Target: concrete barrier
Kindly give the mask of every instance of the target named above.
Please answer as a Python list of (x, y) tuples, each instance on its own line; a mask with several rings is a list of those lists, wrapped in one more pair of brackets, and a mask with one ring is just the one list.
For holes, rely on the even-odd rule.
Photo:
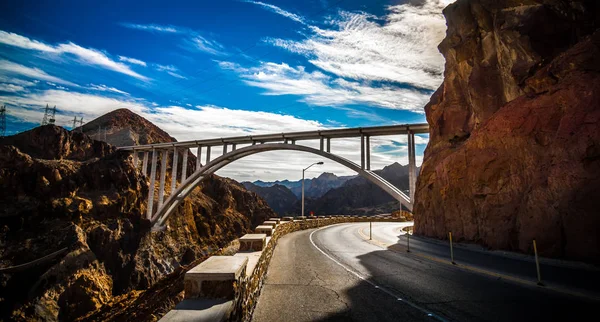
[(273, 226), (269, 225), (260, 225), (256, 227), (255, 232), (255, 233), (260, 234), (266, 234), (266, 236), (271, 236), (273, 232)]
[(239, 251), (262, 251), (266, 245), (266, 240), (267, 234), (246, 234), (239, 239), (240, 243)]
[(278, 224), (282, 223), (281, 222), (281, 218), (269, 218), (269, 221), (274, 221)]
[(269, 221), (264, 221), (262, 225), (269, 225), (273, 227), (274, 228), (276, 227), (278, 223), (275, 221), (267, 220)]
[[(400, 219), (389, 217), (352, 217), (337, 216), (315, 220), (282, 221), (275, 229), (269, 225), (258, 226), (255, 230), (258, 234), (247, 234), (240, 238), (240, 252), (232, 256), (214, 256), (187, 272), (184, 279), (185, 287), (185, 299), (173, 310), (163, 317), (160, 321), (165, 322), (174, 322), (195, 320), (200, 321), (250, 321), (254, 309), (275, 247), (279, 238), (291, 232), (307, 229), (312, 229), (339, 223), (356, 222), (404, 222)], [(219, 301), (209, 305), (207, 302), (214, 301), (215, 297), (220, 297)], [(204, 302), (189, 302), (198, 300), (199, 295)], [(264, 239), (264, 246), (259, 245)], [(207, 290), (210, 286), (213, 290)]]

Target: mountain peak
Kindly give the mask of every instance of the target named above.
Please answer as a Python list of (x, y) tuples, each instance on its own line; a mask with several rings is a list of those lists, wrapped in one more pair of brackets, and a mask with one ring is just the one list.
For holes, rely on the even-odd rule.
[(337, 180), (338, 178), (335, 174), (327, 172), (324, 172), (316, 179), (321, 180)]
[(166, 132), (148, 120), (126, 108), (114, 110), (95, 119), (80, 127), (84, 133), (97, 140), (104, 141), (113, 145), (118, 146), (136, 145), (169, 142), (176, 142), (176, 139), (172, 137)]

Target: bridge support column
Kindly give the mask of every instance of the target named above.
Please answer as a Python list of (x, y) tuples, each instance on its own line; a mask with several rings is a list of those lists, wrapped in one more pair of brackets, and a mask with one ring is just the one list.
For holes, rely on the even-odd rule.
[(228, 145), (226, 144), (224, 144), (223, 147), (223, 155), (224, 155), (226, 154), (228, 149)]
[(147, 175), (147, 167), (149, 155), (149, 152), (147, 151), (145, 151), (144, 154), (142, 168), (142, 173), (145, 175)]
[(164, 193), (166, 174), (166, 170), (168, 155), (168, 151), (166, 150), (162, 150), (161, 153), (161, 170), (159, 188), (159, 194), (158, 207), (162, 206), (164, 199)]
[(361, 133), (361, 169), (365, 170), (365, 138), (364, 134)]
[(416, 187), (416, 174), (415, 141), (415, 137), (414, 133), (410, 132), (408, 134), (408, 155), (409, 161), (408, 159), (409, 165), (409, 195), (411, 203), (414, 205), (414, 198)]
[(295, 140), (292, 139), (291, 142), (291, 144), (295, 145)]
[(155, 183), (156, 172), (157, 156), (157, 152), (154, 148), (152, 151), (151, 171), (150, 178), (150, 182), (148, 194), (147, 218), (149, 220), (151, 219), (153, 211), (153, 203)]
[(201, 166), (201, 159), (202, 147), (199, 145), (198, 145), (197, 149), (197, 153), (196, 168), (196, 172)]
[(322, 136), (320, 139), (320, 151), (324, 151), (324, 139)]
[(176, 147), (174, 147), (174, 149), (172, 161), (172, 169), (171, 188), (171, 195), (176, 189), (177, 180), (178, 160), (178, 151)]
[(182, 169), (181, 182), (183, 183), (187, 177), (187, 165), (189, 149), (185, 148), (184, 151), (182, 163)]
[(237, 144), (235, 143), (233, 143), (232, 146), (232, 151), (235, 151), (237, 147), (236, 148)]
[(134, 150), (133, 153), (133, 160), (134, 168), (137, 169), (139, 161), (138, 158), (138, 152)]
[(206, 159), (205, 165), (206, 163), (207, 165), (210, 161), (211, 147), (211, 146), (207, 146)]
[(326, 148), (326, 152), (330, 153), (330, 138), (327, 138)]
[(370, 170), (370, 151), (371, 153), (370, 144), (370, 136), (366, 136), (365, 138), (366, 142), (366, 169), (369, 170)]

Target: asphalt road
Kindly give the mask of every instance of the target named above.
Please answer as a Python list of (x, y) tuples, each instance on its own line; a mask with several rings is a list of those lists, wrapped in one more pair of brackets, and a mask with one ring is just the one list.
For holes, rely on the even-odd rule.
[[(451, 265), (435, 253), (444, 251), (444, 245), (423, 239), (411, 239), (411, 253), (407, 253), (398, 223), (373, 223), (373, 241), (368, 240), (368, 223), (334, 225), (316, 230), (301, 231), (287, 235), (280, 239), (274, 253), (253, 317), (255, 322), (272, 321), (577, 321), (598, 320), (595, 309), (600, 302), (581, 296), (576, 296), (530, 283), (531, 262), (458, 248), (456, 254), (458, 266)], [(562, 274), (571, 269), (556, 268), (555, 276), (559, 281)], [(486, 266), (498, 266), (500, 274), (485, 270)], [(502, 271), (510, 272), (516, 270), (514, 279), (501, 275)], [(596, 280), (588, 282), (588, 288), (594, 291)], [(585, 271), (582, 275), (595, 275)]]

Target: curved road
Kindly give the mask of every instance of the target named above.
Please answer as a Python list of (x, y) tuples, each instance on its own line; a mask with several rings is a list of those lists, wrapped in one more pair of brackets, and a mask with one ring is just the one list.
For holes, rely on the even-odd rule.
[[(274, 253), (258, 303), (253, 315), (253, 321), (259, 322), (268, 321), (521, 321), (596, 320), (594, 308), (599, 303), (594, 300), (566, 294), (493, 275), (478, 273), (437, 260), (432, 256), (419, 256), (428, 252), (435, 253), (444, 248), (440, 245), (411, 239), (411, 253), (407, 253), (401, 231), (402, 223), (373, 223), (373, 241), (368, 241), (369, 223), (353, 223), (336, 225), (288, 234), (280, 239)], [(486, 260), (486, 255), (464, 249), (456, 249), (464, 259), (471, 258), (475, 265), (479, 260), (482, 264), (515, 260), (498, 258)]]

